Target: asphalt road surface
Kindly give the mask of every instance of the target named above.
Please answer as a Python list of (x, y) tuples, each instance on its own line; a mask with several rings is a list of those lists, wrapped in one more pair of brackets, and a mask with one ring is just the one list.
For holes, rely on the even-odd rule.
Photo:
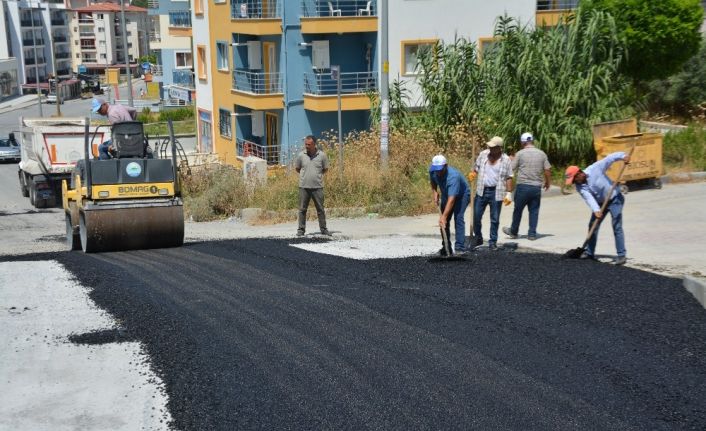
[(21, 259), (55, 259), (67, 268), (81, 284), (92, 287), (91, 298), (120, 322), (126, 339), (142, 341), (158, 375), (165, 381), (174, 428), (187, 430), (284, 429), (705, 429), (706, 423), (706, 317), (702, 308), (681, 288), (680, 281), (632, 269), (584, 261), (562, 261), (555, 255), (502, 252), (477, 254), (472, 264), (430, 263), (424, 258), (358, 261), (301, 250), (277, 239), (193, 243), (183, 248), (87, 255), (79, 253), (42, 254)]

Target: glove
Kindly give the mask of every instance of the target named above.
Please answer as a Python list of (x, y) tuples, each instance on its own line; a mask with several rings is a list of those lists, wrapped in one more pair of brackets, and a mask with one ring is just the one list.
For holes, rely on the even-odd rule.
[(477, 176), (477, 172), (476, 171), (472, 171), (467, 175), (467, 179), (471, 182), (475, 180)]
[(510, 192), (506, 192), (506, 194), (503, 200), (504, 205), (507, 206), (511, 204), (512, 202), (512, 193)]

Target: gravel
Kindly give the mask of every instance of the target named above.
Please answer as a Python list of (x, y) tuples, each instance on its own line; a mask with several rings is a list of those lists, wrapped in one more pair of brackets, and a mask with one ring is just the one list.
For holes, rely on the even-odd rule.
[[(166, 385), (173, 428), (188, 430), (274, 429), (695, 429), (706, 429), (706, 311), (680, 286), (682, 281), (628, 268), (591, 262), (560, 260), (558, 255), (503, 252), (479, 252), (468, 262), (429, 263), (424, 257), (354, 260), (292, 247), (291, 242), (307, 248), (310, 241), (249, 239), (189, 244), (181, 248), (86, 255), (79, 253), (49, 253), (21, 258), (58, 259), (84, 286), (92, 286), (91, 299), (118, 319), (121, 328), (144, 345), (153, 367)], [(393, 242), (375, 247), (395, 247)]]

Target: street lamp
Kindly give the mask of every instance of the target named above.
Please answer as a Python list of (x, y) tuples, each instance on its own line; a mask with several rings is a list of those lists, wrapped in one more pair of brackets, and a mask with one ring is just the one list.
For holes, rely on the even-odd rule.
[(342, 122), (342, 112), (341, 89), (341, 69), (340, 65), (331, 65), (330, 69), (331, 73), (331, 78), (337, 81), (337, 86), (338, 120), (338, 130), (339, 152), (339, 163), (340, 167), (339, 169), (341, 177), (343, 177), (343, 145)]

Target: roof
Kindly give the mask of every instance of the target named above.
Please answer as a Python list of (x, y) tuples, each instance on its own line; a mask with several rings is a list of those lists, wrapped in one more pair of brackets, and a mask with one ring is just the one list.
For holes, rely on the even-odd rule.
[[(91, 4), (90, 6), (73, 9), (73, 11), (78, 12), (120, 12), (120, 7), (118, 4), (109, 2), (99, 3)], [(130, 12), (147, 13), (147, 9), (131, 5), (125, 7), (125, 12)]]

